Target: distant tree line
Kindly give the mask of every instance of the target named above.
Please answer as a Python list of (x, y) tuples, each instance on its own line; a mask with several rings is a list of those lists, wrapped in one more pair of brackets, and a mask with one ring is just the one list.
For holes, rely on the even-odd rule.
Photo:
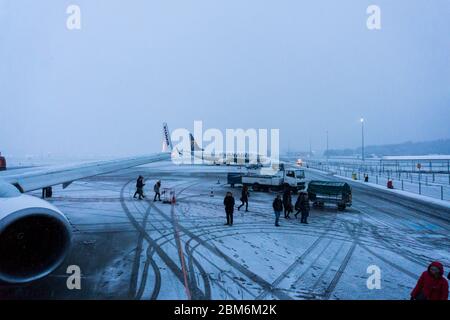
[[(420, 142), (412, 142), (410, 141), (397, 144), (379, 145), (365, 146), (365, 153), (369, 158), (371, 155), (380, 156), (402, 156), (411, 155), (415, 156), (435, 154), (450, 155), (450, 139), (443, 139), (439, 140)], [(324, 156), (357, 156), (361, 155), (361, 147), (353, 149), (331, 149), (324, 152)]]

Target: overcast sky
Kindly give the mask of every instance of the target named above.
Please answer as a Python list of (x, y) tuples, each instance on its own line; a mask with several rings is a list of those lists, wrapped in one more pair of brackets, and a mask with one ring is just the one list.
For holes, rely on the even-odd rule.
[[(205, 128), (279, 128), (282, 148), (308, 150), (310, 137), (314, 149), (325, 149), (325, 131), (329, 130), (330, 148), (356, 147), (360, 145), (360, 116), (366, 118), (366, 144), (378, 144), (450, 138), (450, 0), (341, 0), (269, 0), (135, 0), (131, 1), (95, 0), (0, 0), (0, 151), (13, 155), (40, 154), (132, 155), (159, 151), (161, 147), (161, 123), (167, 120), (171, 129), (182, 127), (192, 129), (194, 120), (203, 120)], [(381, 7), (381, 30), (371, 31), (366, 28), (366, 9), (371, 3)], [(66, 9), (72, 3), (81, 7), (81, 30), (68, 30)]]

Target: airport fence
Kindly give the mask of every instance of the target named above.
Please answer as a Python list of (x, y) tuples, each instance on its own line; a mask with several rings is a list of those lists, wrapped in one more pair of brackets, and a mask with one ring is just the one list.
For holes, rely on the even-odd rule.
[(409, 172), (402, 170), (382, 170), (368, 166), (354, 165), (345, 164), (341, 165), (335, 162), (317, 161), (308, 161), (307, 165), (311, 168), (327, 172), (331, 172), (340, 176), (350, 178), (354, 180), (364, 180), (364, 176), (368, 175), (368, 182), (387, 187), (388, 180), (392, 180), (394, 189), (405, 191), (442, 200), (450, 201), (450, 174), (431, 172), (427, 173), (417, 172)]

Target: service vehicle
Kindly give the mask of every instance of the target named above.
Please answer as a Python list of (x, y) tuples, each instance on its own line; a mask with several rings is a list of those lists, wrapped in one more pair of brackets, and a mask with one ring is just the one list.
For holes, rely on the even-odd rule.
[(309, 182), (307, 190), (309, 198), (309, 200), (313, 202), (313, 206), (318, 207), (323, 207), (325, 203), (331, 203), (337, 205), (338, 210), (342, 211), (351, 206), (352, 204), (352, 191), (350, 186), (348, 183), (335, 181), (323, 181), (313, 180)]
[(289, 169), (285, 170), (284, 166), (280, 164), (280, 170), (274, 172), (263, 168), (259, 170), (249, 170), (245, 173), (228, 173), (227, 178), (227, 182), (232, 188), (236, 185), (244, 185), (249, 187), (254, 191), (278, 191), (283, 190), (286, 188), (290, 188), (292, 192), (296, 193), (305, 188), (305, 171), (300, 169)]

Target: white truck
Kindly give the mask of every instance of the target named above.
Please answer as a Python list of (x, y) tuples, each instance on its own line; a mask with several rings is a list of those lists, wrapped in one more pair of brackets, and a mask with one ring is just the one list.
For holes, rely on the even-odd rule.
[(232, 187), (238, 184), (245, 185), (251, 187), (253, 191), (278, 191), (283, 190), (288, 187), (295, 193), (305, 188), (305, 174), (304, 170), (298, 169), (289, 169), (285, 170), (283, 166), (274, 174), (264, 174), (264, 171), (260, 170), (256, 171), (250, 170), (246, 173), (228, 173), (227, 180), (228, 184)]

